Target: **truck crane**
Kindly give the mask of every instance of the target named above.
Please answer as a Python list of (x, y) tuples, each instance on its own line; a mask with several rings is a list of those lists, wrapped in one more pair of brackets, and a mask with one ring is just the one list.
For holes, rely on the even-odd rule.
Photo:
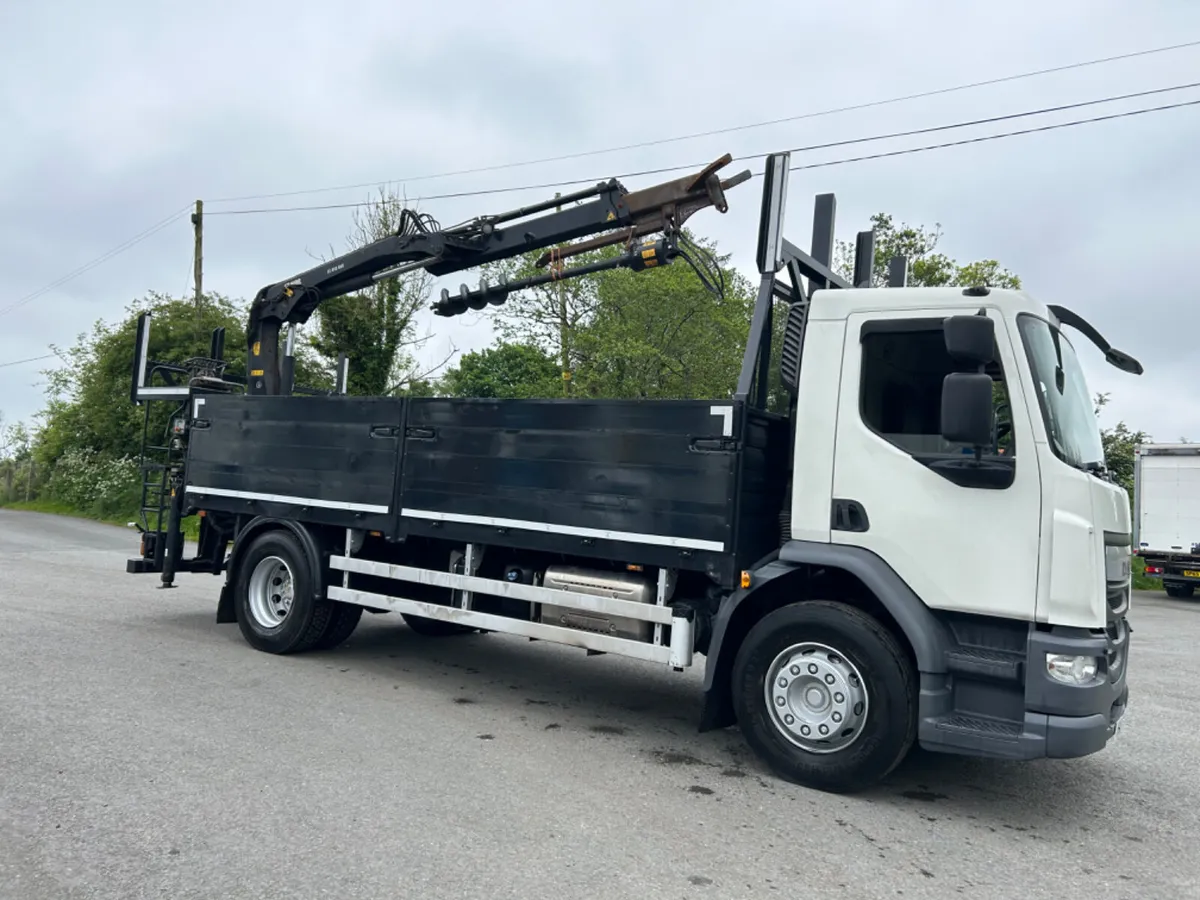
[[(248, 392), (256, 395), (280, 393), (285, 375), (279, 353), (280, 326), (304, 323), (321, 302), (419, 268), (437, 277), (553, 246), (588, 235), (601, 235), (540, 258), (546, 274), (471, 291), (464, 286), (454, 298), (445, 289), (433, 312), (444, 318), (503, 303), (511, 291), (611, 268), (626, 267), (637, 271), (670, 263), (681, 254), (680, 240), (684, 223), (698, 210), (712, 205), (724, 214), (728, 208), (724, 192), (752, 177), (748, 169), (723, 182), (716, 173), (733, 159), (727, 154), (695, 174), (631, 193), (616, 178), (568, 195), (496, 215), (484, 216), (450, 229), (441, 229), (428, 217), (403, 210), (399, 231), (287, 280), (261, 288), (252, 303), (248, 332), (251, 377)], [(563, 269), (561, 261), (584, 250), (624, 243), (624, 254), (592, 265)], [(661, 232), (659, 239), (637, 242), (640, 237)], [(551, 207), (567, 207), (550, 213)]]
[[(409, 628), (430, 639), (495, 632), (685, 670), (704, 661), (700, 730), (737, 727), (763, 764), (785, 780), (825, 791), (858, 791), (885, 778), (912, 748), (1007, 759), (1079, 757), (1101, 751), (1114, 735), (1128, 701), (1131, 528), (1127, 496), (1107, 475), (1084, 372), (1065, 329), (1076, 329), (1117, 369), (1140, 375), (1141, 365), (1113, 347), (1080, 315), (1021, 291), (980, 286), (908, 287), (905, 260), (892, 260), (885, 286), (875, 284), (873, 233), (859, 232), (851, 279), (832, 270), (836, 198), (816, 196), (810, 253), (786, 238), (789, 153), (777, 153), (764, 166), (756, 261), (760, 279), (738, 381), (725, 396), (686, 400), (350, 397), (342, 359), (333, 393), (294, 385), (293, 330), (326, 300), (416, 268), (440, 276), (538, 250), (543, 273), (440, 295), (433, 312), (446, 317), (501, 304), (514, 291), (604, 268), (626, 267), (647, 277), (679, 258), (695, 263), (683, 242), (683, 221), (709, 205), (725, 213), (728, 193), (751, 176), (717, 177), (728, 155), (693, 175), (632, 192), (613, 179), (572, 195), (443, 229), (430, 218), (406, 213), (397, 233), (258, 291), (248, 320), (246, 377), (227, 375), (222, 332), (214, 333), (210, 357), (169, 364), (149, 359), (150, 316), (139, 319), (130, 399), (176, 403), (163, 457), (146, 468), (158, 479), (155, 525), (147, 524), (129, 573), (158, 573), (164, 589), (186, 571), (223, 577), (215, 620), (237, 625), (249, 646), (267, 653), (331, 652), (354, 632), (364, 613), (399, 613)], [(183, 557), (182, 522), (199, 520), (197, 552)], [(569, 266), (566, 261), (598, 246), (613, 248), (600, 262)]]

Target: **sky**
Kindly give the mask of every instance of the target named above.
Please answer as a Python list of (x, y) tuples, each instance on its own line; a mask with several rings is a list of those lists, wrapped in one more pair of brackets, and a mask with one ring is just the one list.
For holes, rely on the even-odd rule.
[[(246, 213), (247, 209), (348, 204), (366, 200), (386, 181), (446, 225), (553, 196), (553, 187), (437, 200), (439, 195), (562, 182), (590, 183), (651, 168), (680, 167), (675, 173), (621, 179), (632, 190), (698, 167), (724, 153), (754, 154), (1021, 112), (1200, 81), (1200, 46), (896, 103), (878, 101), (1200, 39), (1200, 4), (1190, 0), (969, 3), (933, 0), (661, 5), (608, 0), (603, 5), (531, 2), (438, 4), (213, 2), (180, 6), (129, 0), (118, 7), (25, 0), (0, 13), (0, 416), (29, 421), (44, 403), (46, 361), (6, 365), (68, 346), (97, 320), (117, 321), (131, 301), (150, 292), (190, 293), (193, 234), (186, 210), (204, 199), (204, 287), (238, 299), (311, 266), (315, 255), (345, 249), (352, 224), (349, 208)], [(992, 257), (1020, 275), (1031, 295), (1073, 308), (1146, 367), (1140, 379), (1112, 369), (1082, 338), (1076, 340), (1092, 389), (1111, 394), (1101, 423), (1125, 422), (1159, 440), (1200, 439), (1200, 404), (1195, 395), (1200, 310), (1193, 275), (1200, 216), (1200, 105), (962, 146), (794, 171), (786, 230), (795, 244), (809, 246), (813, 194), (836, 192), (840, 239), (851, 239), (880, 210), (903, 222), (943, 229), (941, 250), (961, 261)], [(819, 163), (1200, 98), (1199, 87), (990, 125), (793, 154), (794, 164)], [(690, 221), (753, 278), (760, 180), (732, 191), (727, 215), (703, 211)], [(444, 320), (425, 313), (420, 327), (434, 332), (423, 352), (430, 361), (487, 345), (493, 339), (486, 317)], [(785, 118), (791, 121), (612, 152), (593, 152)], [(93, 266), (93, 262), (179, 212), (179, 217)], [(557, 162), (511, 165), (567, 155)]]

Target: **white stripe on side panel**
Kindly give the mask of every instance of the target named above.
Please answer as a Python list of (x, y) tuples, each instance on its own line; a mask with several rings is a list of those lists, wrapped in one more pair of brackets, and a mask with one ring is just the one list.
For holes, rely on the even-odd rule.
[(386, 505), (374, 505), (332, 500), (325, 500), (296, 496), (206, 487), (198, 485), (188, 485), (185, 489), (185, 493), (226, 497), (241, 499), (286, 503), (295, 505), (361, 512), (385, 514), (389, 512), (390, 507)]
[(552, 523), (403, 508), (400, 515), (421, 519), (514, 529), (644, 544), (721, 552), (725, 550), (724, 543), (676, 536), (648, 534), (571, 526)]

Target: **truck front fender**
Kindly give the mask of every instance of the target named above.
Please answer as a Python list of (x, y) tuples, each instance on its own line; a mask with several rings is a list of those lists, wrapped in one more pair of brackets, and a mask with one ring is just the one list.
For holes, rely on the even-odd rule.
[(733, 592), (723, 601), (714, 620), (711, 639), (707, 649), (704, 688), (705, 696), (700, 725), (701, 732), (734, 724), (730, 685), (733, 663), (742, 640), (756, 621), (768, 612), (785, 604), (805, 599), (804, 586), (807, 576), (820, 570), (844, 572), (858, 579), (889, 613), (913, 652), (920, 673), (946, 673), (946, 651), (953, 643), (943, 624), (891, 567), (877, 555), (860, 547), (802, 541), (789, 541), (782, 546), (776, 559), (751, 572), (751, 587)]

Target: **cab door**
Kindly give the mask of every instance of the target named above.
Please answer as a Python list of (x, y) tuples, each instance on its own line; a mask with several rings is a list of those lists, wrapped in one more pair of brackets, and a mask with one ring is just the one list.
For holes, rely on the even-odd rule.
[(973, 481), (961, 474), (964, 455), (974, 457), (973, 449), (945, 442), (940, 433), (941, 380), (956, 368), (943, 343), (942, 323), (949, 315), (975, 315), (979, 305), (956, 308), (902, 309), (849, 315), (843, 353), (834, 463), (830, 540), (835, 543), (859, 546), (880, 556), (930, 608), (1033, 619), (1037, 597), (1040, 518), (1039, 466), (1027, 408), (1018, 385), (1014, 334), (996, 310), (985, 310), (996, 324), (997, 359), (994, 398), (994, 442), (987, 455), (1015, 466), (1010, 483)]

